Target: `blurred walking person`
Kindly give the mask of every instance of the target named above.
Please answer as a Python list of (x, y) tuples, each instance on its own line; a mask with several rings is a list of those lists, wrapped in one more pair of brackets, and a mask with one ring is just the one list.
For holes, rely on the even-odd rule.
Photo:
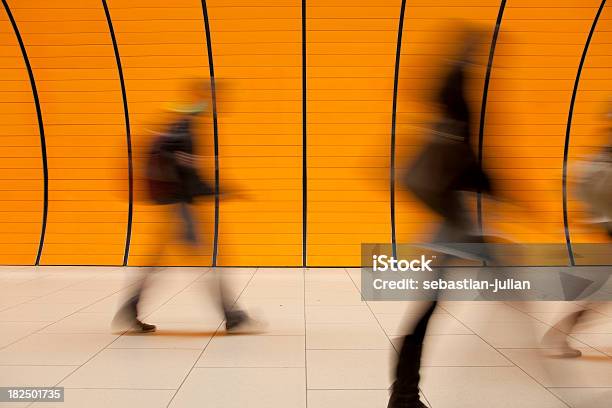
[[(582, 161), (576, 168), (578, 176), (574, 183), (577, 195), (586, 205), (593, 217), (590, 223), (597, 225), (612, 239), (612, 129), (608, 127), (608, 143), (600, 149), (598, 153)], [(589, 315), (597, 316), (586, 306), (567, 315), (545, 334), (542, 340), (543, 345), (553, 348), (547, 350), (548, 357), (562, 358), (577, 358), (582, 356), (582, 352), (569, 344), (568, 335), (579, 324), (589, 320)], [(578, 298), (585, 298), (594, 294), (608, 281), (610, 274), (600, 272), (592, 276), (592, 282), (583, 290), (579, 290)], [(608, 118), (612, 120), (612, 108), (608, 114)], [(575, 292), (577, 288), (572, 288), (571, 292)]]
[[(443, 218), (442, 224), (435, 238), (433, 247), (443, 253), (463, 258), (480, 259), (487, 256), (482, 250), (484, 241), (467, 213), (462, 195), (466, 191), (491, 193), (491, 185), (488, 177), (481, 169), (475, 154), (470, 146), (471, 126), (470, 108), (466, 99), (467, 68), (471, 63), (471, 59), (477, 45), (477, 34), (467, 34), (464, 50), (448, 70), (442, 81), (437, 97), (437, 101), (441, 109), (440, 119), (433, 126), (431, 140), (401, 179), (402, 184), (430, 209)], [(421, 408), (427, 406), (420, 400), (419, 393), (420, 369), (423, 343), (429, 321), (436, 308), (436, 301), (429, 302), (415, 326), (412, 333), (404, 337), (395, 371), (395, 378), (388, 406), (390, 408)], [(462, 244), (469, 243), (476, 244), (466, 252), (465, 246), (452, 246), (457, 243)]]
[[(202, 252), (205, 246), (198, 237), (197, 223), (192, 206), (198, 198), (209, 198), (215, 196), (215, 188), (203, 180), (198, 171), (198, 164), (200, 157), (195, 154), (195, 138), (194, 131), (196, 119), (205, 112), (207, 105), (206, 94), (208, 85), (203, 82), (196, 82), (194, 93), (197, 99), (192, 105), (173, 110), (177, 117), (162, 134), (157, 135), (150, 147), (147, 158), (145, 176), (150, 199), (154, 204), (171, 206), (180, 221), (183, 240), (196, 251)], [(141, 300), (146, 289), (150, 286), (152, 276), (159, 262), (154, 262), (153, 269), (144, 274), (144, 278), (139, 282), (133, 294), (120, 309), (113, 320), (113, 327), (126, 327), (143, 333), (156, 331), (156, 326), (142, 321)], [(219, 307), (225, 318), (227, 332), (236, 332), (248, 329), (255, 329), (256, 323), (250, 319), (246, 312), (236, 308), (227, 290), (226, 283), (220, 273), (213, 269), (214, 285)], [(163, 246), (157, 254), (158, 258), (163, 254)]]

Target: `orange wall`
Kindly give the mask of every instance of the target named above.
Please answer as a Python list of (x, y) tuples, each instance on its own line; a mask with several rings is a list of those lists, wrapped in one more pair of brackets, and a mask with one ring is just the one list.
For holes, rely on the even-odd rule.
[(0, 209), (2, 216), (0, 220), (0, 258), (2, 263), (11, 264), (33, 264), (37, 256), (41, 232), (41, 222), (43, 214), (43, 175), (38, 122), (30, 84), (20, 49), (13, 30), (6, 13), (2, 10), (0, 14), (0, 33), (3, 46), (0, 49), (2, 65), (2, 87), (0, 91), (1, 110), (0, 131)]
[(302, 137), (301, 78), (301, 8), (298, 0), (271, 0), (256, 2), (241, 0), (208, 0), (208, 6), (216, 76), (219, 80), (219, 155), (221, 188), (228, 190), (228, 197), (220, 201), (218, 265), (268, 265), (272, 266), (301, 265), (302, 211), (302, 171), (301, 159)]
[[(126, 166), (125, 131), (121, 106), (121, 97), (114, 55), (106, 21), (100, 2), (93, 0), (44, 2), (40, 1), (9, 2), (27, 50), (36, 80), (44, 124), (49, 172), (49, 201), (47, 225), (41, 264), (118, 264), (122, 260), (126, 229), (127, 207), (126, 183), (123, 170)], [(36, 117), (31, 114), (27, 122), (36, 124)]]
[[(207, 0), (212, 54), (218, 89), (217, 97), (220, 183), (225, 192), (219, 206), (217, 265), (231, 266), (353, 266), (359, 264), (359, 243), (391, 241), (390, 164), (394, 74), (401, 0), (306, 0), (305, 56), (302, 51), (302, 0)], [(119, 72), (103, 4), (98, 0), (8, 0), (31, 64), (40, 102), (48, 163), (48, 217), (40, 264), (119, 265), (123, 262), (128, 225), (128, 165), (127, 132)], [(482, 213), (484, 233), (498, 233), (518, 242), (565, 244), (561, 175), (569, 107), (583, 48), (601, 0), (507, 0), (491, 71), (484, 135), (484, 163), (504, 195), (519, 205), (494, 206), (485, 200)], [(201, 247), (198, 252), (180, 243), (178, 219), (170, 208), (148, 205), (142, 181), (143, 157), (153, 131), (159, 131), (169, 119), (163, 104), (189, 101), (188, 83), (195, 78), (210, 80), (209, 61), (201, 1), (107, 0), (123, 71), (133, 153), (134, 195), (128, 265), (210, 265), (213, 253), (215, 208), (212, 201), (197, 205)], [(443, 63), (458, 51), (457, 19), (468, 21), (483, 34), (476, 65), (471, 69), (469, 98), (474, 106), (476, 146), (485, 71), (500, 0), (412, 0), (406, 2), (397, 95), (396, 166), (398, 175), (423, 144), (424, 129), (437, 110), (428, 100)], [(32, 89), (22, 54), (6, 11), (0, 11), (0, 67), (2, 71), (0, 139), (0, 264), (34, 264), (39, 248), (44, 200), (40, 136)], [(612, 89), (610, 32), (611, 6), (605, 6), (587, 54), (575, 102), (569, 154), (570, 163), (604, 143), (605, 112)], [(396, 235), (399, 242), (428, 241), (438, 221), (396, 183)], [(568, 213), (571, 241), (578, 243), (605, 242), (603, 235), (582, 225), (587, 213), (569, 189)], [(209, 114), (198, 125), (202, 172), (214, 183), (213, 124)], [(306, 189), (302, 166), (305, 147), (307, 168)], [(468, 208), (476, 216), (476, 202), (471, 200)], [(560, 254), (559, 263), (569, 262), (566, 254)], [(303, 202), (308, 206), (304, 225)]]
[[(600, 146), (610, 142), (610, 119), (605, 119), (612, 108), (612, 97), (610, 92), (604, 91), (612, 88), (612, 78), (609, 73), (612, 65), (612, 56), (610, 52), (610, 40), (612, 29), (612, 7), (605, 7), (600, 17), (597, 28), (593, 36), (583, 70), (576, 98), (570, 137), (568, 178), (574, 177), (577, 169), (570, 164), (578, 159), (582, 159), (596, 153)], [(586, 218), (592, 217), (586, 210), (584, 206), (572, 193), (571, 183), (569, 187), (568, 216), (572, 242), (575, 243), (576, 264), (599, 263), (609, 263), (610, 248), (589, 248), (588, 243), (609, 243), (609, 238), (597, 228), (582, 221)]]

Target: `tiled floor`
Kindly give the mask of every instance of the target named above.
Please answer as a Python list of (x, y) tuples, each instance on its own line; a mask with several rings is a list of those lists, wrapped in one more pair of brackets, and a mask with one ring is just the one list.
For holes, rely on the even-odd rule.
[[(0, 386), (65, 386), (66, 401), (62, 404), (40, 403), (31, 406), (52, 407), (127, 407), (374, 408), (385, 408), (400, 337), (423, 306), (406, 302), (361, 302), (358, 269), (284, 269), (244, 268), (224, 270), (238, 303), (269, 324), (265, 333), (258, 335), (226, 336), (223, 330), (223, 322), (209, 291), (212, 281), (206, 268), (168, 268), (158, 275), (146, 299), (146, 320), (159, 326), (156, 334), (111, 333), (110, 322), (118, 305), (139, 277), (138, 270), (130, 268), (64, 267), (18, 268), (0, 267)], [(585, 324), (575, 327), (570, 341), (584, 352), (582, 358), (569, 360), (546, 358), (540, 339), (564, 314), (581, 308), (576, 303), (504, 303), (446, 302), (437, 309), (431, 323), (423, 363), (422, 397), (432, 408), (597, 408), (610, 407), (612, 396), (612, 305), (603, 303), (588, 306), (594, 310)], [(29, 406), (25, 404), (0, 403), (0, 406)]]

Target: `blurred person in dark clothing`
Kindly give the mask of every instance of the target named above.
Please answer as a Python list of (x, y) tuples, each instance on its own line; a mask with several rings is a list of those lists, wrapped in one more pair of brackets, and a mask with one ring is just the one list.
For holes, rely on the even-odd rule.
[[(443, 221), (432, 246), (444, 254), (473, 259), (486, 259), (486, 253), (468, 253), (451, 245), (455, 243), (484, 243), (481, 235), (476, 233), (476, 229), (466, 210), (462, 196), (465, 191), (491, 193), (491, 184), (488, 177), (482, 170), (470, 145), (471, 129), (471, 111), (465, 95), (467, 83), (467, 67), (472, 63), (471, 59), (477, 45), (477, 34), (469, 34), (464, 43), (465, 48), (458, 59), (450, 67), (443, 79), (436, 99), (440, 107), (440, 118), (433, 126), (431, 140), (399, 181), (430, 209), (442, 217)], [(404, 337), (396, 367), (394, 381), (388, 408), (416, 408), (427, 407), (419, 398), (420, 367), (423, 343), (429, 321), (436, 307), (436, 301), (429, 303), (415, 325), (412, 333)]]
[[(206, 109), (207, 104), (203, 92), (207, 86), (198, 81), (194, 89), (197, 100), (193, 105), (174, 110), (177, 116), (164, 133), (157, 135), (149, 150), (146, 164), (145, 175), (150, 200), (157, 205), (172, 205), (180, 219), (183, 240), (197, 251), (201, 251), (203, 244), (198, 237), (197, 224), (192, 205), (199, 198), (213, 197), (216, 189), (201, 178), (198, 169), (199, 156), (195, 155), (194, 129), (196, 120)], [(113, 322), (114, 327), (125, 327), (142, 332), (154, 332), (157, 326), (139, 320), (142, 314), (140, 309), (141, 299), (146, 289), (151, 283), (151, 276), (155, 269), (144, 275), (133, 294), (119, 310)], [(213, 270), (219, 305), (224, 317), (227, 332), (237, 332), (255, 325), (246, 312), (235, 308), (232, 299), (228, 294), (225, 282), (217, 271)], [(161, 251), (156, 256), (161, 256)]]

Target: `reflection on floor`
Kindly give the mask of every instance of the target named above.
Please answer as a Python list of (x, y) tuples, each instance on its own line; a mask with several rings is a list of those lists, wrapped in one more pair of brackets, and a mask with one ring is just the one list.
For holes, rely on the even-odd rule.
[[(248, 268), (223, 270), (230, 278), (238, 302), (270, 325), (264, 335), (224, 336), (222, 322), (206, 287), (209, 283), (208, 268), (168, 268), (158, 275), (146, 301), (146, 321), (157, 324), (160, 331), (151, 335), (113, 334), (108, 328), (114, 312), (138, 276), (136, 269), (89, 267), (0, 267), (0, 386), (65, 386), (64, 404), (38, 403), (36, 407), (146, 407), (301, 408), (383, 408), (386, 404), (397, 344), (407, 317), (417, 312), (414, 304), (399, 302), (362, 302), (359, 295), (359, 269), (282, 269)], [(576, 303), (503, 303), (447, 302), (438, 309), (428, 332), (422, 388), (423, 397), (432, 408), (546, 408), (550, 407), (607, 408), (612, 400), (612, 302), (592, 305), (591, 321), (574, 329), (570, 341), (584, 353), (581, 359), (552, 359), (542, 356), (539, 338), (567, 312), (580, 308)], [(0, 406), (29, 406), (5, 403)]]

